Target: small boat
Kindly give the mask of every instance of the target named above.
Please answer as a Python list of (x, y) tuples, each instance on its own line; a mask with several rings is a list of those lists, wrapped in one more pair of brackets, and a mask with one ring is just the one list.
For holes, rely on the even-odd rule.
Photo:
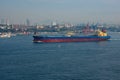
[(105, 41), (110, 39), (110, 38), (109, 34), (108, 36), (106, 32), (101, 32), (103, 31), (98, 30), (95, 35), (82, 36), (76, 35), (69, 35), (71, 34), (67, 35), (58, 35), (60, 36), (56, 35), (52, 36), (38, 35), (34, 35), (33, 37), (33, 39), (34, 37), (33, 42), (46, 42), (44, 43), (49, 42), (94, 42), (101, 41)]
[(0, 38), (10, 38), (11, 37), (11, 33), (0, 33)]

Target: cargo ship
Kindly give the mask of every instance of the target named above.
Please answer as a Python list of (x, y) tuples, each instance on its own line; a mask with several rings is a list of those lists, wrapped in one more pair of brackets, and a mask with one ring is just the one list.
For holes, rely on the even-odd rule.
[(33, 39), (34, 37), (33, 42), (42, 42), (46, 43), (49, 42), (94, 42), (101, 41), (105, 41), (110, 39), (110, 36), (106, 34), (108, 33), (104, 32), (106, 31), (102, 31), (98, 30), (94, 35), (80, 36), (82, 35), (72, 35), (72, 33), (70, 33), (66, 35), (58, 35), (60, 36), (56, 35), (52, 36), (42, 35), (35, 35), (34, 34)]

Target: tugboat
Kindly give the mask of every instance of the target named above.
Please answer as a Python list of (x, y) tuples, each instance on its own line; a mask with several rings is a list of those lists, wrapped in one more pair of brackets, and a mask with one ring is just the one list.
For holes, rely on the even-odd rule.
[(42, 35), (35, 35), (34, 34), (33, 39), (34, 37), (33, 42), (42, 42), (46, 43), (51, 42), (92, 42), (105, 41), (110, 39), (110, 37), (105, 30), (97, 30), (94, 35), (80, 36), (82, 35), (74, 35), (71, 33), (70, 33), (66, 35), (58, 35), (60, 36), (56, 35), (51, 36), (53, 35), (50, 36)]

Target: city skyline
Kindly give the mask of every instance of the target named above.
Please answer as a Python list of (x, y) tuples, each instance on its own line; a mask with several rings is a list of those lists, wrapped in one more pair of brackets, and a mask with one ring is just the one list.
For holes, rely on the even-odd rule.
[(56, 0), (0, 0), (0, 12), (1, 10), (0, 16), (0, 20), (7, 19), (9, 20), (9, 23), (14, 24), (12, 23), (24, 24), (27, 18), (28, 19), (29, 19), (31, 23), (31, 24), (38, 23), (44, 24), (47, 23), (47, 24), (52, 22), (50, 21), (66, 22), (71, 23), (75, 24), (73, 23), (89, 22), (93, 22), (110, 23), (119, 24), (120, 18), (120, 9), (119, 11), (120, 4), (119, 6), (120, 0), (58, 0), (60, 1)]

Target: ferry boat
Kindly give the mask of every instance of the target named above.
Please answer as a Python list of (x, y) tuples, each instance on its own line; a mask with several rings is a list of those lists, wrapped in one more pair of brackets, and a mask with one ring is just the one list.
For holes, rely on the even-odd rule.
[(46, 42), (44, 43), (49, 42), (92, 42), (96, 41), (94, 42), (101, 41), (105, 41), (110, 39), (110, 36), (108, 35), (107, 34), (105, 31), (101, 31), (100, 30), (96, 31), (96, 34), (92, 35), (84, 36), (76, 35), (72, 35), (72, 32), (70, 35), (70, 33), (67, 35), (62, 35), (56, 36), (58, 35), (51, 36), (39, 35), (35, 35), (34, 34), (33, 39), (34, 37), (33, 42)]

